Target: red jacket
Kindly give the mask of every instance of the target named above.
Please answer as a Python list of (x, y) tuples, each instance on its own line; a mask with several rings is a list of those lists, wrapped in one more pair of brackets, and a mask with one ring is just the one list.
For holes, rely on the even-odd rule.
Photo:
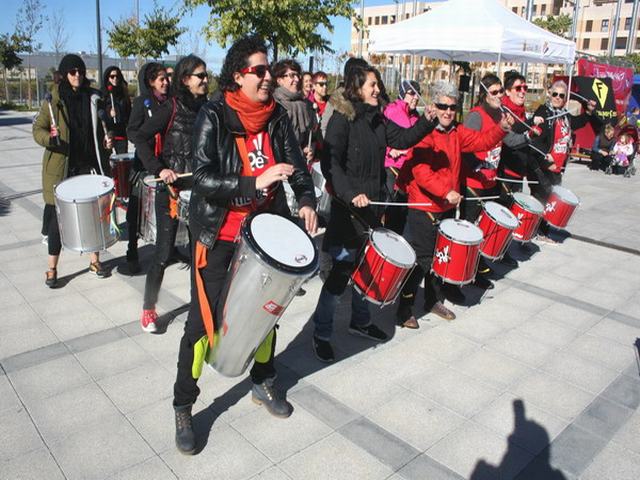
[(463, 176), (461, 165), (462, 161), (461, 156), (462, 152), (475, 152), (489, 149), (501, 141), (505, 134), (499, 124), (485, 132), (474, 131), (458, 124), (448, 131), (437, 128), (414, 147), (413, 157), (404, 164), (398, 180), (399, 187), (408, 192), (408, 203), (431, 203), (431, 206), (423, 206), (409, 207), (431, 212), (443, 212), (454, 208), (445, 199), (446, 195), (453, 190), (460, 193), (460, 187)]

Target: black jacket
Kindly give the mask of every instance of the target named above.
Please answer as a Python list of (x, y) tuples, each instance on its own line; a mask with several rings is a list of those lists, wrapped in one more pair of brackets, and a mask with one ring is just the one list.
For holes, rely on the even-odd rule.
[[(103, 78), (103, 82), (102, 97), (107, 120), (106, 123), (108, 131), (112, 132), (115, 136), (122, 137), (127, 137), (126, 131), (132, 107), (125, 82), (121, 87), (110, 92), (108, 90), (109, 80), (107, 74), (114, 70), (107, 69), (104, 73)], [(115, 119), (110, 115), (110, 111), (113, 105), (116, 113)]]
[[(378, 225), (382, 209), (378, 208), (357, 209), (350, 204), (353, 198), (360, 194), (366, 194), (371, 201), (386, 200), (389, 193), (386, 188), (386, 173), (384, 167), (384, 161), (387, 146), (400, 149), (409, 148), (416, 144), (434, 129), (435, 124), (428, 121), (423, 115), (412, 128), (405, 129), (385, 119), (379, 108), (367, 105), (361, 102), (353, 103), (343, 98), (342, 102), (334, 104), (335, 110), (328, 124), (323, 149), (322, 168), (323, 174), (332, 187), (336, 199), (332, 203), (330, 219), (326, 236), (329, 245), (343, 245), (349, 248), (357, 248), (362, 230), (362, 220), (372, 226)], [(356, 219), (355, 223), (351, 220), (352, 214)]]
[[(236, 112), (222, 99), (217, 101), (210, 101), (200, 109), (193, 130), (193, 155), (192, 159), (193, 183), (189, 215), (190, 228), (193, 238), (199, 241), (209, 248), (213, 247), (228, 210), (229, 203), (236, 197), (256, 197), (256, 177), (241, 175), (242, 162), (237, 149), (235, 138), (246, 134)], [(287, 162), (295, 167), (294, 173), (288, 180), (297, 198), (300, 208), (307, 206), (315, 207), (314, 186), (285, 109), (277, 104), (275, 110), (267, 124), (273, 153), (277, 163)], [(285, 215), (290, 215), (283, 187), (279, 185), (275, 193), (275, 198), (270, 210)]]

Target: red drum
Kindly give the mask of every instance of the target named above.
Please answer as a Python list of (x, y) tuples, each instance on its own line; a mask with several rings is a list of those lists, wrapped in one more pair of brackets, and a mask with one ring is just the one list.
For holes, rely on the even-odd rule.
[(518, 227), (513, 232), (513, 239), (522, 243), (530, 241), (535, 235), (542, 218), (543, 210), (542, 204), (532, 196), (518, 192), (513, 194), (513, 204), (510, 211), (516, 216), (520, 223)]
[(578, 198), (574, 193), (567, 189), (560, 186), (554, 186), (545, 206), (544, 211), (544, 219), (553, 226), (561, 229), (566, 227), (574, 212), (580, 203)]
[(498, 260), (502, 258), (511, 242), (513, 237), (513, 231), (518, 227), (519, 223), (516, 217), (510, 210), (496, 202), (488, 201), (483, 206), (483, 210), (476, 223), (483, 233), (483, 240), (480, 247), (480, 254), (491, 260)]
[(465, 220), (451, 219), (445, 219), (440, 223), (437, 235), (431, 272), (449, 284), (462, 285), (474, 282), (479, 260), (480, 248), (483, 238), (482, 230), (475, 225)]
[(405, 282), (416, 264), (416, 255), (413, 249), (403, 237), (387, 229), (377, 228), (370, 233), (361, 261), (351, 276), (354, 288), (369, 301), (382, 307), (395, 301)]
[(129, 198), (131, 192), (130, 175), (135, 153), (124, 153), (122, 154), (112, 154), (110, 157), (111, 175), (114, 180), (116, 198), (121, 199)]

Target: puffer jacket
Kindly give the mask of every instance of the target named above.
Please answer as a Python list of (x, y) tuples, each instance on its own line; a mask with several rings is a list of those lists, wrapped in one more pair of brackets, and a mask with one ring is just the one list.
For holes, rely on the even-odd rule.
[[(210, 101), (200, 109), (193, 130), (193, 153), (192, 160), (193, 184), (189, 215), (190, 229), (193, 238), (209, 248), (213, 247), (228, 211), (229, 204), (235, 197), (256, 197), (256, 177), (241, 175), (242, 161), (237, 148), (235, 137), (247, 135), (235, 111), (222, 98), (217, 101)], [(267, 124), (267, 130), (269, 134), (276, 163), (289, 163), (295, 167), (294, 173), (288, 180), (296, 196), (300, 208), (307, 206), (315, 208), (314, 186), (285, 109), (277, 104), (275, 110)], [(284, 215), (290, 215), (283, 187), (279, 184), (270, 211)]]
[[(389, 120), (404, 128), (408, 128), (416, 124), (420, 116), (416, 111), (409, 110), (409, 104), (401, 99), (399, 99), (394, 102), (388, 104), (384, 110), (384, 116)], [(411, 150), (404, 154), (394, 158), (389, 155), (391, 148), (386, 148), (385, 167), (392, 167), (399, 170), (407, 159), (411, 157)]]

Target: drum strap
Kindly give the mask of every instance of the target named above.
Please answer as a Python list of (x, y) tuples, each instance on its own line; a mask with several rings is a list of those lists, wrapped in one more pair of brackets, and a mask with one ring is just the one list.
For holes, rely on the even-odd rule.
[[(203, 322), (210, 346), (213, 347), (216, 342), (215, 328), (212, 309), (207, 296), (201, 272), (201, 270), (207, 266), (207, 256), (208, 250), (206, 246), (199, 241), (196, 242), (194, 265), (196, 269), (195, 275), (198, 298), (202, 318)], [(222, 334), (226, 335), (228, 327), (225, 322), (222, 327)]]

